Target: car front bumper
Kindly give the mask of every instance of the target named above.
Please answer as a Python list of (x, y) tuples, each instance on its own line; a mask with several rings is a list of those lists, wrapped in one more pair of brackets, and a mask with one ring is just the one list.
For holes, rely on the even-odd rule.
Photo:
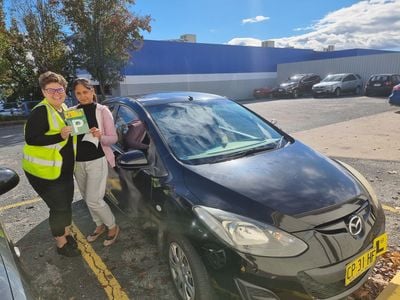
[(362, 242), (354, 240), (353, 245), (350, 239), (347, 245), (343, 242), (348, 238), (345, 233), (329, 234), (312, 231), (301, 233), (303, 240), (308, 238), (309, 250), (296, 257), (279, 258), (267, 257), (259, 257), (237, 252), (231, 249), (220, 249), (220, 251), (212, 251), (214, 257), (204, 259), (208, 262), (213, 262), (214, 268), (208, 264), (209, 272), (218, 290), (223, 294), (222, 298), (239, 294), (242, 299), (277, 299), (281, 300), (288, 299), (292, 300), (297, 299), (341, 299), (357, 290), (367, 279), (375, 263), (367, 270), (346, 286), (345, 281), (346, 266), (351, 262), (371, 248), (372, 240), (384, 232), (385, 220), (383, 212), (379, 210), (365, 219), (365, 223), (374, 224), (368, 228), (366, 237)]

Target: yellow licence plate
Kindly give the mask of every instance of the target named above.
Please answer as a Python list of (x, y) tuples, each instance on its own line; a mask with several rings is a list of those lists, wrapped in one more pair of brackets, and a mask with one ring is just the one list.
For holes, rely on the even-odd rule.
[(375, 262), (377, 257), (381, 255), (387, 251), (387, 234), (385, 233), (374, 239), (373, 243), (372, 248), (358, 257), (348, 264), (346, 265), (345, 282), (345, 287), (371, 267)]

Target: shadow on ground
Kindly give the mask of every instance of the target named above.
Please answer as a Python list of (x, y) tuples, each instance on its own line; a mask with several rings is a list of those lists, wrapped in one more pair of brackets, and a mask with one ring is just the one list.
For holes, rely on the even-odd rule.
[[(156, 236), (154, 230), (142, 230), (131, 219), (119, 212), (114, 210), (116, 217), (121, 228), (121, 233), (116, 243), (109, 247), (102, 246), (103, 238), (101, 237), (92, 244), (95, 251), (101, 258), (109, 270), (114, 276), (130, 299), (177, 299), (166, 261), (161, 259), (161, 254), (157, 251)], [(33, 229), (20, 240), (17, 245), (21, 251), (22, 266), (31, 278), (31, 282), (40, 299), (108, 299), (106, 293), (94, 274), (82, 257), (69, 258), (58, 255), (49, 228), (47, 219)], [(75, 224), (85, 236), (95, 229), (84, 201), (73, 202), (73, 219)]]

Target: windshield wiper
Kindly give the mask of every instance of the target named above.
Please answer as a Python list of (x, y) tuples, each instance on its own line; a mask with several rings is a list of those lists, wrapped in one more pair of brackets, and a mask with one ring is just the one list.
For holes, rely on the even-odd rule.
[(271, 150), (276, 148), (276, 143), (274, 142), (275, 143), (271, 143), (260, 146), (245, 150), (232, 153), (228, 154), (224, 154), (213, 158), (209, 158), (209, 162), (212, 163), (218, 162), (225, 161), (238, 158), (247, 156), (251, 154), (268, 150)]

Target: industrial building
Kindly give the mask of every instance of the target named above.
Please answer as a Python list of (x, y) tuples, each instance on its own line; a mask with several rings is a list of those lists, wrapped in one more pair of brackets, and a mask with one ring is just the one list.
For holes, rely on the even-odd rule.
[(272, 87), (281, 82), (289, 76), (298, 73), (315, 73), (323, 77), (331, 73), (359, 73), (365, 82), (371, 74), (380, 73), (400, 73), (400, 52), (368, 49), (353, 49), (334, 51), (334, 46), (330, 45), (323, 51), (316, 51), (309, 49), (281, 48), (275, 48), (272, 41), (263, 42), (263, 47), (196, 43), (196, 35), (183, 35), (180, 40), (164, 41), (145, 40), (139, 50), (132, 52), (131, 60), (122, 71), (125, 78), (116, 86), (110, 89), (112, 96), (129, 96), (151, 92), (164, 91), (194, 91), (207, 92), (226, 96), (236, 100), (252, 98), (253, 89), (264, 86)]

